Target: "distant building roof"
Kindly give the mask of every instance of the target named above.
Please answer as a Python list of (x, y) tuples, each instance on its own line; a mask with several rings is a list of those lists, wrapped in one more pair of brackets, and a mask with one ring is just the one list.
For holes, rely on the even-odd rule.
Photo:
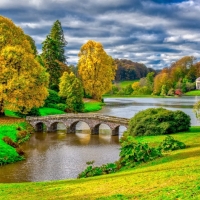
[(200, 77), (196, 79), (196, 81), (200, 81)]

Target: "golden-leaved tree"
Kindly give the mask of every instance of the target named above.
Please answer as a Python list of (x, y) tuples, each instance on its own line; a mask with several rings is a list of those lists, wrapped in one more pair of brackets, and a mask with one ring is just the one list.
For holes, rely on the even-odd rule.
[(28, 42), (27, 37), (22, 30), (18, 27), (16, 27), (12, 21), (4, 17), (0, 16), (0, 80), (0, 115), (4, 114), (5, 108), (17, 112), (26, 113), (34, 107), (39, 107), (43, 105), (44, 101), (48, 95), (47, 89), (49, 77), (44, 68), (39, 64), (35, 58), (34, 52), (29, 41)]
[(92, 98), (97, 100), (101, 100), (102, 95), (111, 90), (112, 86), (112, 80), (114, 80), (116, 71), (116, 65), (114, 60), (105, 52), (101, 43), (90, 40), (87, 43), (82, 46), (78, 55), (79, 56), (78, 67), (78, 72), (83, 84), (86, 93), (92, 96)]

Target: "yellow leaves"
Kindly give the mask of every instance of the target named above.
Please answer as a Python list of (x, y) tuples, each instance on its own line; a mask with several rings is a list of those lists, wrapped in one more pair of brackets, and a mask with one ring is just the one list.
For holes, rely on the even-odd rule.
[(139, 90), (140, 86), (139, 82), (134, 82), (132, 85), (133, 90), (135, 91)]
[(48, 95), (47, 89), (48, 81), (48, 75), (43, 67), (35, 60), (33, 55), (29, 53), (28, 54), (24, 48), (18, 45), (16, 46), (9, 46), (4, 47), (0, 53), (0, 65), (1, 77), (4, 77), (0, 81), (0, 95), (3, 96), (4, 108), (9, 109), (15, 111), (21, 111), (22, 107), (25, 114), (28, 111), (33, 107), (38, 107), (43, 105), (44, 101)]
[(27, 40), (27, 38), (22, 29), (16, 26), (15, 25), (11, 20), (5, 17), (1, 16), (0, 17), (0, 37), (1, 35), (0, 44), (0, 52), (2, 48), (8, 45), (12, 46), (19, 45), (25, 49), (26, 51), (27, 52), (32, 53), (31, 45), (30, 44)]
[(112, 86), (111, 82), (115, 77), (116, 65), (114, 61), (111, 56), (107, 55), (107, 53), (105, 52), (101, 43), (90, 40), (85, 44), (81, 47), (79, 54), (78, 71), (80, 76), (83, 83), (84, 88), (86, 92), (87, 93), (93, 96), (94, 99), (100, 100), (102, 95), (106, 92), (110, 90)]

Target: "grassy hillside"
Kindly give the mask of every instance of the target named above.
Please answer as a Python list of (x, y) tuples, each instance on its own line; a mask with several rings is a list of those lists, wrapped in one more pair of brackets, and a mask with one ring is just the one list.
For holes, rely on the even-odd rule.
[[(200, 199), (200, 127), (191, 127), (190, 132), (173, 134), (174, 138), (186, 143), (188, 148), (171, 152), (169, 152), (163, 157), (148, 163), (143, 164), (135, 168), (114, 174), (84, 179), (44, 182), (33, 183), (7, 184), (0, 184), (0, 199), (7, 199), (5, 200), (13, 199), (17, 200), (22, 199), (44, 199), (101, 199), (99, 200), (108, 199), (112, 199), (114, 200), (119, 199), (124, 200), (128, 199), (151, 200), (192, 199)], [(138, 137), (137, 140), (141, 142), (147, 142), (152, 146), (156, 145), (166, 137), (164, 136), (147, 136), (145, 137)]]
[(132, 80), (128, 81), (121, 81), (117, 83), (116, 84), (123, 88), (124, 87), (125, 87), (131, 84), (131, 85), (135, 82), (140, 81), (138, 80)]
[(84, 112), (92, 112), (97, 111), (102, 109), (103, 103), (99, 102), (85, 102), (84, 105)]
[(10, 137), (15, 143), (17, 139), (17, 132), (16, 128), (19, 127), (25, 127), (25, 123), (23, 119), (7, 117), (1, 117), (0, 120), (0, 166), (1, 164), (12, 163), (24, 159), (21, 155), (20, 157), (16, 151), (16, 149), (9, 145), (4, 142), (3, 139), (5, 136)]
[(200, 90), (192, 90), (194, 91), (190, 91), (184, 94), (184, 95), (189, 96), (200, 96)]

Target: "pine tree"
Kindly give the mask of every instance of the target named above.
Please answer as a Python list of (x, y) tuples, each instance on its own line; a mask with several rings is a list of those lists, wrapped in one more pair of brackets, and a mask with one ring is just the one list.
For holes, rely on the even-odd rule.
[(61, 77), (62, 73), (62, 68), (59, 63), (60, 62), (64, 64), (66, 63), (65, 48), (67, 44), (66, 39), (65, 41), (63, 30), (61, 24), (61, 23), (58, 19), (53, 25), (49, 35), (47, 35), (46, 40), (41, 44), (43, 44), (42, 51), (42, 57), (44, 61), (45, 66), (50, 75), (50, 86), (57, 85), (59, 84), (59, 78)]

